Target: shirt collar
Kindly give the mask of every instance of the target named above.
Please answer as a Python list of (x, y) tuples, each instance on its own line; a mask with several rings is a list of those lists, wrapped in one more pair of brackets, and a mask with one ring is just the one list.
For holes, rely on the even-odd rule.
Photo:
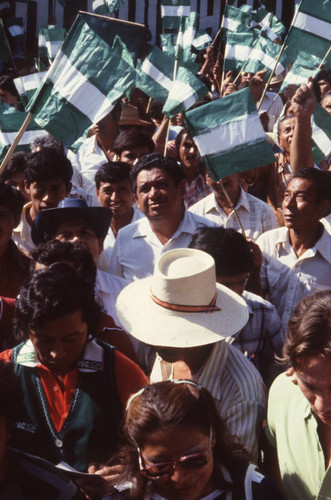
[[(196, 225), (194, 224), (193, 215), (185, 209), (183, 218), (181, 220), (175, 232), (171, 237), (171, 239), (175, 237), (179, 234), (183, 232), (188, 233), (193, 235), (196, 230)], [(155, 236), (151, 226), (146, 216), (139, 219), (134, 232), (131, 238), (145, 237), (149, 236), (151, 237)]]
[[(82, 372), (95, 372), (99, 371), (103, 369), (104, 357), (103, 349), (94, 339), (86, 343), (85, 348), (83, 354), (81, 358), (77, 364), (77, 368)], [(37, 353), (30, 339), (24, 344), (17, 357), (17, 364), (28, 367), (33, 368), (42, 364), (38, 358)]]
[(250, 212), (250, 207), (248, 197), (245, 191), (240, 187), (240, 193), (238, 201), (235, 208), (237, 209), (241, 207), (245, 209), (248, 212)]
[[(330, 235), (323, 225), (323, 232), (321, 236), (313, 247), (307, 250), (299, 259), (303, 259), (311, 257), (315, 255), (318, 251), (327, 262), (331, 265), (331, 239)], [(285, 227), (279, 232), (279, 234), (275, 243), (275, 246), (279, 248), (281, 245), (285, 250), (290, 250), (292, 249), (289, 238), (289, 229)]]

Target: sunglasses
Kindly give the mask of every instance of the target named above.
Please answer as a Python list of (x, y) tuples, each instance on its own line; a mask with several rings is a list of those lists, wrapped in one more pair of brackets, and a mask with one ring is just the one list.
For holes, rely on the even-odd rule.
[(140, 472), (147, 477), (152, 479), (157, 478), (161, 476), (173, 473), (176, 468), (180, 465), (186, 469), (195, 469), (200, 468), (204, 466), (208, 463), (210, 457), (210, 453), (213, 433), (210, 428), (209, 442), (207, 451), (200, 452), (180, 457), (176, 460), (174, 460), (167, 462), (154, 463), (150, 465), (146, 465), (142, 456), (141, 450), (138, 447), (138, 457)]

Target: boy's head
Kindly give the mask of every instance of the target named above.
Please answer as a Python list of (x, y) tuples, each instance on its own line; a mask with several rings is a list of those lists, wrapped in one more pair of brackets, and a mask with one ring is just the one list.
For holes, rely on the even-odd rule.
[(215, 260), (216, 276), (217, 282), (226, 286), (241, 295), (243, 292), (250, 273), (253, 268), (253, 259), (249, 245), (243, 235), (232, 229), (206, 227), (197, 230), (192, 239), (190, 247), (204, 251), (212, 256)]
[(139, 161), (141, 157), (154, 151), (155, 145), (152, 139), (145, 133), (141, 131), (137, 130), (127, 130), (120, 133), (113, 143), (113, 151), (116, 155), (118, 161), (129, 163), (132, 167)]
[(27, 155), (25, 174), (25, 187), (31, 198), (33, 213), (34, 217), (40, 211), (44, 209), (57, 207), (60, 202), (70, 193), (71, 187), (71, 180), (73, 173), (71, 162), (63, 155), (52, 148), (44, 148), (39, 151)]
[(102, 165), (97, 172), (95, 177), (96, 191), (100, 204), (104, 207), (111, 209), (114, 217), (132, 213), (132, 205), (134, 201), (134, 197), (131, 184), (130, 175), (131, 166), (127, 163), (121, 162), (109, 162), (109, 163)]

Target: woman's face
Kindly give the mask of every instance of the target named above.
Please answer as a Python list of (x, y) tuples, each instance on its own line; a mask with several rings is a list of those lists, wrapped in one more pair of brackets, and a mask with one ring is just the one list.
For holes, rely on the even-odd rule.
[(196, 500), (207, 494), (212, 486), (211, 479), (214, 464), (212, 448), (214, 443), (213, 441), (209, 447), (210, 440), (210, 436), (198, 427), (179, 426), (172, 429), (155, 431), (149, 434), (148, 438), (144, 446), (141, 450), (142, 461), (144, 466), (165, 462), (172, 462), (188, 455), (209, 451), (209, 457), (207, 463), (199, 467), (191, 468), (185, 467), (185, 461), (176, 464), (174, 468), (168, 473), (152, 479), (156, 492), (163, 496), (168, 500)]
[(197, 149), (192, 139), (188, 134), (184, 134), (181, 139), (179, 151), (180, 159), (183, 166), (188, 169), (192, 169), (197, 170), (198, 168), (198, 154)]

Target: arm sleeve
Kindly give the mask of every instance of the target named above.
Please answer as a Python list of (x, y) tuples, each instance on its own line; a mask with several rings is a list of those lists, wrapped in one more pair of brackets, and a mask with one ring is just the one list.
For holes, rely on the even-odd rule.
[(115, 351), (115, 374), (118, 394), (123, 408), (125, 408), (128, 398), (133, 394), (141, 389), (149, 383), (149, 381), (139, 366), (118, 351)]

